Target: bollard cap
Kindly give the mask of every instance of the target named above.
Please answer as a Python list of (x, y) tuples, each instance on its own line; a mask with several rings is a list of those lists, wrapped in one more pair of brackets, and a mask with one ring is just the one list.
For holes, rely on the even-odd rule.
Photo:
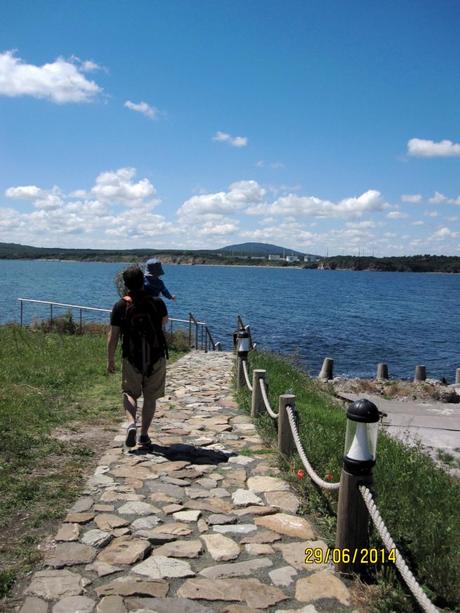
[(353, 421), (367, 423), (374, 423), (379, 421), (380, 417), (380, 413), (376, 405), (370, 401), (366, 399), (361, 399), (350, 404), (347, 410), (347, 418)]

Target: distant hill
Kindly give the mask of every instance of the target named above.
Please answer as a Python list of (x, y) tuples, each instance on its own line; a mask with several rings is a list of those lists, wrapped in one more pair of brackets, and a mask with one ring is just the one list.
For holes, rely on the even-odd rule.
[(291, 249), (265, 243), (251, 242), (227, 246), (220, 249), (214, 250), (217, 252), (242, 256), (251, 256), (286, 255), (292, 255), (303, 256), (307, 254)]

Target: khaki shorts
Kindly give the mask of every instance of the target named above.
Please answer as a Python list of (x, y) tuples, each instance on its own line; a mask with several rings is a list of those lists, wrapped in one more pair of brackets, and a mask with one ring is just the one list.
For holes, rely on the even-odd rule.
[(122, 361), (122, 392), (127, 394), (136, 400), (143, 394), (144, 398), (148, 398), (155, 400), (165, 395), (166, 358), (160, 358), (154, 365), (152, 374), (148, 377), (139, 372), (125, 357)]

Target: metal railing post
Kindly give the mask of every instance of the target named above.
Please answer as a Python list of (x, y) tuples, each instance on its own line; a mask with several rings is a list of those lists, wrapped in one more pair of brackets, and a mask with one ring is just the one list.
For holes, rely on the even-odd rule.
[(192, 345), (192, 316), (190, 312), (189, 314), (189, 347), (193, 346)]
[(252, 381), (253, 389), (251, 401), (251, 417), (257, 417), (259, 413), (262, 413), (264, 409), (264, 404), (262, 395), (260, 387), (260, 382), (262, 379), (266, 382), (266, 370), (260, 369), (253, 369), (253, 379)]
[(20, 300), (20, 327), (23, 327), (23, 302), (24, 301)]
[(83, 332), (82, 317), (82, 310), (80, 307), (79, 312), (79, 320), (80, 334), (84, 333)]
[(50, 321), (52, 327), (53, 321), (53, 305), (51, 302), (50, 307)]
[(289, 456), (295, 451), (295, 444), (292, 433), (286, 408), (288, 406), (295, 407), (295, 396), (290, 394), (279, 395), (279, 405), (278, 428), (278, 447), (279, 451), (282, 455)]

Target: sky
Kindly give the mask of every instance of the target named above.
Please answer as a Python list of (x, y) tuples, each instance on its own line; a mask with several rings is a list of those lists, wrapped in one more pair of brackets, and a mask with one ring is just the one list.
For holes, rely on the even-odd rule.
[(460, 255), (460, 3), (456, 0), (195, 0), (97, 0), (0, 0), (0, 241), (42, 246), (97, 248), (212, 249), (243, 242), (267, 242), (313, 254), (391, 255), (432, 254)]

